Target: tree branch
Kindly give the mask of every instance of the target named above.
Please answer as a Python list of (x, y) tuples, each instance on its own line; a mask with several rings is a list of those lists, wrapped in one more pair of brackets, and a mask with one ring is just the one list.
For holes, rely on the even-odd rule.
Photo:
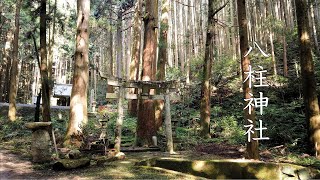
[(131, 28), (133, 26), (131, 25), (126, 28), (121, 30), (121, 32), (123, 32)]
[(230, 2), (228, 0), (226, 3), (219, 8), (213, 13), (212, 17), (209, 18), (211, 19), (212, 18), (220, 11)]

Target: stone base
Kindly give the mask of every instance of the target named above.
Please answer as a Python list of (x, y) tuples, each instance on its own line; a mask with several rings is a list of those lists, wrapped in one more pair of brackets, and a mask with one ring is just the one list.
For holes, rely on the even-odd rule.
[(31, 153), (33, 158), (33, 162), (40, 163), (49, 162), (51, 159), (51, 152), (50, 137), (48, 131), (43, 129), (37, 129), (39, 130), (35, 130), (32, 134), (32, 138)]

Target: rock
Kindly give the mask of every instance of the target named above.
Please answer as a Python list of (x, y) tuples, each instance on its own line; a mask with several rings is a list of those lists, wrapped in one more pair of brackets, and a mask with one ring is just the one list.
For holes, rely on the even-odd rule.
[(31, 123), (26, 123), (25, 125), (28, 129), (32, 130), (32, 138), (31, 153), (33, 158), (33, 162), (40, 163), (49, 162), (51, 159), (51, 151), (50, 136), (47, 130), (46, 130), (50, 125), (51, 127), (51, 122), (29, 122)]
[(107, 156), (110, 157), (114, 157), (116, 154), (116, 150), (114, 149), (110, 149), (108, 152)]
[(80, 159), (81, 157), (81, 152), (79, 150), (75, 149), (73, 150), (72, 150), (68, 153), (67, 157), (70, 159)]
[(68, 154), (70, 151), (70, 149), (68, 148), (59, 148), (60, 153), (64, 154)]
[(44, 129), (50, 126), (51, 126), (52, 123), (50, 122), (28, 122), (30, 123), (26, 123), (25, 125), (28, 129), (35, 130), (40, 129)]
[(116, 158), (119, 160), (124, 160), (125, 158), (125, 154), (123, 152), (119, 152), (115, 155), (115, 159)]
[(297, 175), (298, 173), (299, 180), (306, 180), (311, 179), (310, 174), (310, 173), (307, 168), (303, 168), (305, 169), (298, 170)]

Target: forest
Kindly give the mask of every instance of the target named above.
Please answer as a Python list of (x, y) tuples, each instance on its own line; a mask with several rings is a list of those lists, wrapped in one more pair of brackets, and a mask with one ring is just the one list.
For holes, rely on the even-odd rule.
[(320, 112), (319, 107), (320, 87), (320, 0), (76, 0), (0, 0), (0, 179), (187, 179), (320, 179)]

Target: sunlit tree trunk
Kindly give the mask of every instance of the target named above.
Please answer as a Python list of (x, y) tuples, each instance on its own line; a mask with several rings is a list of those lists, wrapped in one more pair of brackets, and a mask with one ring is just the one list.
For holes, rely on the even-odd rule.
[(178, 42), (177, 46), (178, 50), (180, 64), (179, 68), (182, 73), (185, 74), (185, 57), (184, 53), (185, 49), (184, 43), (185, 37), (185, 30), (183, 20), (183, 5), (179, 4), (177, 4), (178, 21), (177, 23), (178, 27), (178, 31), (177, 32), (179, 36), (178, 37)]
[[(160, 81), (164, 81), (165, 79), (165, 72), (166, 64), (168, 60), (168, 38), (167, 40), (168, 32), (168, 24), (169, 4), (169, 0), (162, 0), (161, 19), (160, 33), (159, 48), (159, 53), (158, 57), (159, 57), (158, 63), (157, 74), (157, 80)], [(155, 103), (155, 115), (156, 129), (160, 128), (162, 125), (162, 114), (164, 106), (164, 101), (162, 100), (156, 100)], [(158, 89), (157, 93), (165, 93), (159, 90)]]
[(316, 20), (315, 16), (313, 3), (311, 0), (310, 5), (310, 18), (311, 22), (310, 22), (311, 24), (313, 39), (314, 44), (315, 48), (314, 48), (316, 53), (319, 55), (320, 55), (320, 52), (318, 40), (318, 35), (316, 25), (317, 18)]
[(309, 135), (312, 145), (315, 150), (318, 159), (320, 156), (320, 114), (318, 101), (316, 89), (316, 81), (314, 73), (314, 64), (313, 60), (312, 53), (311, 39), (309, 30), (308, 9), (306, 0), (295, 0), (296, 4), (296, 10), (297, 18), (299, 43), (300, 55), (301, 73), (302, 77), (303, 93), (305, 108), (305, 114), (308, 126), (309, 126)]
[(41, 66), (40, 68), (41, 72), (41, 76), (42, 84), (41, 86), (43, 111), (42, 113), (43, 121), (51, 121), (50, 112), (50, 81), (49, 70), (51, 73), (51, 69), (49, 69), (49, 62), (47, 58), (47, 54), (46, 35), (46, 0), (41, 0), (40, 19), (40, 46)]
[(174, 51), (175, 63), (174, 63), (176, 68), (178, 68), (179, 62), (178, 47), (178, 30), (177, 25), (178, 27), (177, 22), (177, 2), (174, 0), (173, 0), (174, 6)]
[[(114, 61), (113, 57), (114, 59), (113, 46), (113, 40), (114, 42), (113, 33), (111, 27), (110, 27), (108, 31), (109, 41), (108, 52), (110, 60), (108, 68), (109, 72), (109, 74), (113, 76), (114, 74)], [(114, 91), (114, 90), (113, 86), (109, 85), (107, 85), (107, 92), (109, 93), (113, 93)], [(109, 16), (112, 17), (113, 17), (112, 15), (113, 11), (111, 10), (109, 10)], [(109, 23), (112, 24), (112, 21), (111, 18)], [(111, 0), (110, 0), (110, 4), (111, 4)]]
[(20, 24), (19, 26), (20, 11), (22, 0), (18, 0), (16, 3), (15, 23), (15, 27), (13, 43), (12, 63), (10, 74), (10, 85), (9, 102), (9, 106), (8, 117), (10, 121), (15, 121), (16, 119), (16, 110), (17, 112), (16, 105), (17, 88), (18, 84), (17, 80), (18, 78), (18, 54), (19, 40), (19, 36)]
[(173, 44), (172, 39), (173, 41), (173, 25), (172, 21), (173, 17), (172, 13), (173, 9), (172, 6), (172, 2), (173, 1), (169, 0), (168, 19), (168, 35), (167, 33), (168, 39), (168, 65), (169, 67), (173, 67), (173, 60), (174, 62), (173, 57), (174, 59), (172, 45)]
[(88, 79), (89, 73), (88, 69), (89, 61), (88, 53), (89, 37), (89, 24), (90, 4), (90, 0), (77, 0), (77, 28), (76, 45), (76, 49), (74, 63), (73, 85), (72, 90), (70, 106), (70, 117), (64, 144), (65, 146), (69, 145), (73, 145), (77, 147), (81, 146), (83, 131), (82, 132), (83, 127), (87, 124), (88, 119), (87, 114), (87, 97)]
[[(136, 5), (135, 14), (133, 22), (133, 34), (131, 54), (132, 58), (131, 57), (130, 70), (130, 74), (129, 79), (132, 80), (138, 80), (139, 78), (140, 53), (141, 41), (141, 27), (142, 25), (141, 20), (142, 0), (137, 0)], [(137, 111), (138, 101), (136, 100), (129, 100), (128, 105), (128, 109), (129, 113), (133, 116), (137, 116)], [(130, 93), (137, 93), (137, 89), (132, 88), (131, 90), (130, 88)]]
[[(249, 70), (250, 61), (249, 56), (244, 57), (247, 52), (249, 48), (248, 43), (248, 35), (247, 30), (248, 22), (246, 18), (246, 5), (245, 0), (237, 0), (238, 18), (239, 29), (240, 43), (241, 58), (242, 76), (243, 81), (246, 77), (245, 72), (248, 72)], [(258, 145), (258, 141), (253, 140), (252, 138), (256, 137), (256, 133), (254, 133), (251, 137), (251, 141), (247, 143), (247, 154), (248, 158), (253, 159), (259, 159)], [(249, 81), (247, 81), (243, 83), (243, 89), (244, 99), (251, 99), (250, 92), (251, 94), (253, 89), (249, 88)], [(244, 117), (245, 121), (249, 124), (248, 119), (252, 121), (255, 128), (255, 113), (252, 111), (250, 115), (249, 112), (248, 108), (244, 110)]]
[[(117, 39), (117, 52), (116, 56), (117, 62), (117, 77), (122, 79), (124, 73), (123, 70), (123, 57), (124, 50), (123, 52), (122, 35), (122, 17), (123, 19), (122, 9), (119, 9), (117, 15), (117, 33), (116, 41)], [(118, 109), (117, 107), (118, 113), (118, 117), (116, 121), (115, 134), (115, 138), (114, 143), (115, 141), (115, 146), (116, 152), (120, 152), (121, 142), (122, 127), (123, 121), (123, 101), (124, 91), (123, 87), (119, 87), (118, 98)]]
[(117, 15), (117, 22), (116, 39), (116, 51), (117, 75), (118, 77), (122, 76), (123, 70), (123, 53), (122, 36), (122, 20), (123, 14), (122, 16), (122, 11), (123, 10), (119, 9)]
[(198, 42), (197, 33), (198, 35), (197, 29), (197, 25), (198, 23), (196, 21), (196, 16), (198, 16), (196, 12), (196, 5), (195, 1), (191, 0), (189, 4), (190, 4), (189, 11), (191, 8), (191, 26), (192, 24), (191, 29), (192, 33), (193, 37), (192, 35), (194, 46), (194, 52), (195, 56), (197, 56), (199, 51), (198, 48)]
[[(49, 42), (48, 63), (48, 70), (49, 68), (48, 75), (49, 79), (52, 79), (52, 71), (49, 71), (52, 69), (53, 57), (53, 47), (55, 44), (56, 25), (56, 18), (57, 4), (57, 0), (54, 0), (53, 13), (52, 25), (51, 36), (49, 32)], [(52, 88), (50, 85), (50, 96), (51, 94)], [(50, 28), (49, 29), (50, 31)]]
[[(145, 9), (144, 21), (145, 29), (144, 37), (143, 58), (143, 62), (142, 81), (151, 81), (155, 80), (155, 74), (153, 65), (155, 64), (156, 58), (157, 44), (156, 27), (158, 23), (158, 0), (146, 0)], [(137, 129), (137, 142), (136, 140), (138, 146), (148, 146), (152, 145), (152, 136), (155, 136), (157, 131), (156, 128), (155, 116), (154, 105), (154, 100), (145, 100), (139, 99), (139, 107)], [(142, 89), (143, 93), (148, 93), (149, 89)]]

